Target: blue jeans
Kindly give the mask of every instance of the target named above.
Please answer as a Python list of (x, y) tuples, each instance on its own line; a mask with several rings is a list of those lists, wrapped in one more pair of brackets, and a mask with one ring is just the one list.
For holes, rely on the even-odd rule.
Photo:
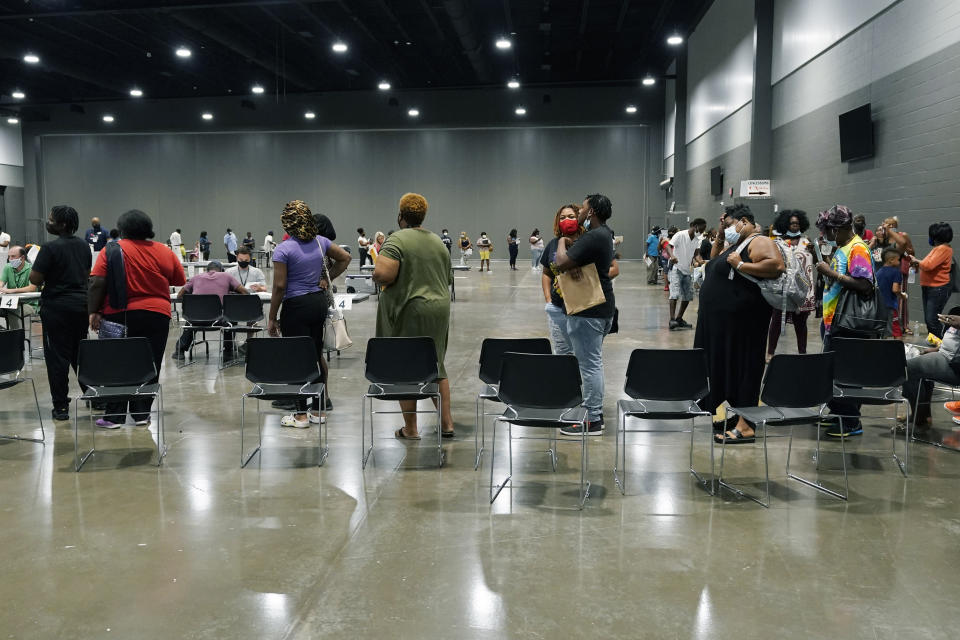
[(541, 257), (543, 253), (544, 249), (532, 248), (531, 251), (531, 262), (532, 268), (537, 268), (539, 265)]
[(943, 325), (938, 319), (938, 314), (942, 313), (952, 293), (950, 283), (938, 287), (922, 286), (922, 298), (925, 323), (929, 332), (942, 339), (943, 331)]
[(545, 309), (550, 338), (553, 344), (553, 353), (561, 355), (572, 354), (573, 352), (567, 332), (567, 316), (564, 310), (551, 302), (545, 304)]
[(583, 405), (587, 410), (588, 421), (596, 421), (602, 417), (604, 386), (602, 347), (603, 339), (612, 326), (612, 318), (594, 318), (574, 316), (567, 316), (566, 330), (570, 345), (578, 361), (583, 387)]

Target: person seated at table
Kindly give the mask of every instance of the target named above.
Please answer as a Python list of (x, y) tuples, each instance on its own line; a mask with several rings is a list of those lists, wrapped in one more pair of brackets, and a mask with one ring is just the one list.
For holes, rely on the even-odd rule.
[[(37, 292), (38, 288), (29, 281), (31, 266), (27, 260), (26, 253), (23, 247), (14, 245), (9, 247), (7, 261), (0, 274), (0, 294), (5, 295)], [(20, 305), (19, 311), (15, 309), (0, 311), (6, 319), (7, 330), (19, 329), (23, 326), (21, 316), (33, 315), (35, 311), (34, 303), (25, 303)]]
[(234, 278), (249, 291), (253, 293), (264, 292), (267, 290), (265, 276), (262, 270), (252, 265), (251, 254), (251, 250), (245, 247), (242, 247), (237, 250), (237, 263), (226, 270), (226, 274)]
[[(924, 349), (919, 356), (907, 360), (907, 379), (903, 386), (903, 393), (912, 406), (911, 419), (915, 420), (915, 432), (922, 433), (929, 431), (932, 425), (930, 405), (934, 383), (938, 382), (953, 386), (960, 386), (960, 319), (960, 305), (950, 309), (949, 315), (938, 315), (938, 320), (945, 328), (941, 345)], [(960, 415), (960, 402), (947, 402), (944, 406), (951, 414)], [(923, 386), (919, 385), (922, 378)]]
[[(182, 299), (185, 294), (213, 294), (218, 295), (222, 303), (223, 296), (231, 292), (247, 294), (248, 290), (237, 280), (232, 276), (224, 272), (221, 262), (214, 260), (207, 265), (207, 270), (192, 277), (177, 294), (178, 299)], [(195, 329), (184, 328), (172, 357), (177, 360), (182, 360), (193, 343)], [(224, 357), (228, 359), (232, 357), (233, 347), (232, 336), (225, 336), (224, 347)], [(208, 325), (219, 324), (219, 321)]]

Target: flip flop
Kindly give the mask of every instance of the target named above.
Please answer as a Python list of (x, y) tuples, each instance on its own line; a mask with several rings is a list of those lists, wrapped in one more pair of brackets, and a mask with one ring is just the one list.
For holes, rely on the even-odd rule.
[(413, 436), (407, 436), (403, 431), (403, 426), (395, 432), (395, 436), (397, 439), (410, 440), (421, 440), (421, 435)]
[(733, 438), (725, 434), (717, 434), (714, 439), (719, 443), (731, 444), (734, 445), (736, 444), (755, 443), (755, 436), (744, 437), (738, 428), (735, 427), (726, 433), (732, 434)]

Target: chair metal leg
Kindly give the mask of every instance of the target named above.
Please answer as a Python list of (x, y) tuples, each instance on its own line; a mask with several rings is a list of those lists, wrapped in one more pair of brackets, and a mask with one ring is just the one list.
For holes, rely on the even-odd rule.
[(92, 428), (92, 448), (81, 457), (79, 450), (78, 431), (78, 419), (79, 397), (74, 399), (74, 434), (75, 456), (75, 471), (79, 472), (82, 467), (95, 450), (95, 427)]
[(723, 470), (726, 441), (726, 437), (724, 437), (721, 446), (721, 458), (720, 473), (718, 482), (719, 486), (729, 489), (739, 496), (749, 499), (769, 509), (769, 472), (767, 462), (766, 433), (766, 422), (765, 420), (760, 422), (763, 430), (764, 458), (765, 464), (766, 492), (766, 503), (734, 486), (724, 481), (722, 476)]
[[(689, 471), (698, 481), (702, 485), (708, 485), (708, 481), (694, 469), (693, 460), (695, 433), (696, 426), (695, 422), (696, 418), (694, 416), (691, 420), (691, 433), (689, 457)], [(714, 474), (715, 472), (713, 454), (713, 435), (711, 430), (710, 434), (711, 446), (711, 478), (709, 482), (709, 495), (715, 495), (715, 481)], [(624, 446), (625, 444), (625, 433), (624, 435)]]
[(157, 398), (158, 407), (157, 416), (157, 444), (158, 452), (157, 467), (161, 466), (164, 458), (167, 453), (167, 447), (165, 439), (162, 386), (158, 389)]
[(40, 424), (41, 434), (41, 438), (30, 438), (16, 434), (10, 435), (4, 435), (0, 434), (0, 439), (24, 441), (45, 444), (45, 432), (42, 415), (34, 382), (32, 378), (21, 378), (22, 381), (29, 381), (33, 390), (34, 398)]
[[(495, 450), (496, 438), (496, 430), (497, 424), (501, 421), (498, 417), (493, 423), (490, 458), (490, 503), (492, 504), (506, 485), (511, 480), (512, 474), (512, 447), (510, 458), (510, 474), (498, 485), (494, 485)], [(510, 424), (508, 421), (508, 435)]]
[(581, 511), (584, 507), (586, 501), (589, 497), (590, 483), (585, 480), (586, 471), (588, 464), (588, 449), (587, 422), (585, 418), (580, 424), (581, 428), (581, 444), (582, 448), (581, 453), (580, 495), (580, 499), (578, 507)]
[(244, 394), (241, 398), (241, 468), (244, 468), (257, 453), (260, 452), (262, 444), (262, 435), (260, 432), (260, 422), (259, 399), (257, 401), (257, 417), (258, 443), (256, 447), (252, 450), (250, 454), (245, 456), (244, 441), (245, 415), (245, 401), (248, 395)]
[[(318, 425), (318, 466), (323, 466), (329, 452), (328, 435), (329, 425), (325, 424), (323, 419)], [(319, 406), (322, 412), (326, 405), (326, 385), (321, 388), (318, 398)]]
[[(373, 421), (372, 406), (373, 400), (364, 395), (361, 400), (361, 411), (362, 451), (362, 469), (365, 469), (369, 458), (373, 451), (374, 446), (373, 437)], [(370, 444), (368, 449), (365, 441), (366, 433), (366, 420), (367, 418), (366, 407), (369, 402), (370, 408)]]
[[(625, 495), (625, 484), (626, 480), (625, 457), (626, 444), (625, 421), (626, 417), (618, 401), (618, 408), (617, 425), (615, 433), (615, 451), (613, 472), (615, 483), (619, 488), (622, 495)], [(623, 471), (624, 477), (622, 481), (618, 475), (618, 463), (620, 460), (620, 438), (622, 433), (624, 439), (623, 454), (623, 460), (620, 469)], [(692, 459), (692, 444), (691, 446), (691, 461)]]
[(482, 395), (478, 394), (476, 401), (475, 445), (475, 472), (479, 467), (483, 449), (483, 445), (481, 442), (481, 436), (484, 420), (482, 412), (483, 412), (483, 400)]
[(442, 444), (442, 399), (438, 392), (436, 397), (437, 431), (438, 457), (438, 468), (442, 468), (444, 459)]
[[(905, 428), (905, 444), (903, 461), (897, 456), (896, 445), (897, 405), (893, 404), (894, 414), (893, 420), (894, 424), (893, 436), (891, 438), (893, 459), (896, 461), (904, 477), (908, 476), (907, 466), (909, 457), (909, 419), (906, 423)], [(905, 398), (900, 404), (905, 404), (909, 415), (910, 407), (908, 402)]]
[[(841, 438), (841, 447), (842, 467), (844, 482), (844, 493), (840, 493), (826, 487), (821, 483), (810, 480), (790, 472), (790, 463), (792, 450), (793, 434), (793, 426), (791, 426), (786, 467), (786, 473), (787, 477), (798, 481), (817, 490), (827, 494), (844, 500), (848, 499), (849, 491), (848, 476), (846, 467), (845, 444), (845, 438)], [(819, 423), (823, 416), (826, 409), (826, 405), (822, 405), (817, 421), (814, 427), (817, 432), (816, 470), (820, 469), (820, 430)]]

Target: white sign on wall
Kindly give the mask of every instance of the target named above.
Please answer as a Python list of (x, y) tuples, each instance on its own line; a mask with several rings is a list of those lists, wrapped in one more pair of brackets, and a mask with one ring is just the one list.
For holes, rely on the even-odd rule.
[(771, 184), (771, 180), (741, 180), (740, 187), (740, 197), (768, 197), (772, 195)]

